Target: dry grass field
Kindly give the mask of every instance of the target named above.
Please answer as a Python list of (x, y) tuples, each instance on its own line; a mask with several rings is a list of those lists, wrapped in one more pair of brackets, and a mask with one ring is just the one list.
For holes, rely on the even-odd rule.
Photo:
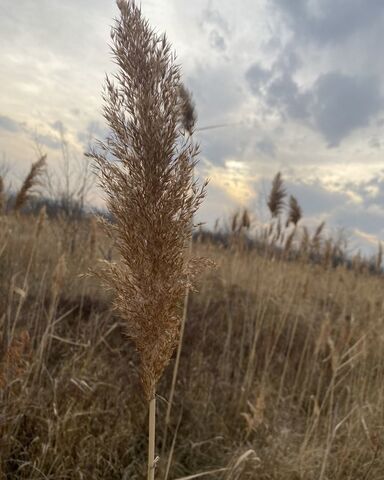
[[(302, 224), (302, 210), (296, 198), (287, 194), (281, 174), (275, 175), (267, 202), (270, 223), (256, 222), (246, 209), (234, 214), (225, 231), (196, 231), (192, 242), (194, 216), (205, 196), (206, 183), (195, 179), (199, 148), (193, 139), (196, 112), (167, 39), (152, 29), (133, 0), (117, 0), (120, 15), (111, 30), (112, 54), (118, 71), (105, 81), (103, 112), (109, 134), (88, 151), (110, 215), (98, 222), (86, 206), (87, 176), (80, 180), (76, 195), (68, 194), (70, 175), (63, 179), (67, 195), (47, 199), (46, 154), (33, 164), (18, 192), (12, 191), (0, 175), (0, 479), (136, 480), (191, 480), (201, 478), (228, 480), (384, 480), (384, 315), (382, 247), (374, 260), (364, 260), (359, 253), (350, 259), (343, 240), (328, 238), (322, 222), (313, 233)], [(45, 187), (45, 206), (39, 210), (30, 200), (38, 186)]]
[[(216, 268), (202, 275), (196, 292), (190, 294), (184, 341), (166, 445), (164, 441), (164, 421), (171, 383), (173, 359), (160, 382), (157, 397), (157, 428), (158, 478), (192, 478), (286, 480), (364, 480), (384, 478), (384, 306), (382, 277), (340, 266), (335, 269), (298, 260), (290, 262), (244, 249), (238, 241), (229, 248), (195, 242), (194, 251), (216, 261)], [(95, 277), (84, 276), (91, 267), (98, 269), (98, 260), (117, 259), (113, 246), (91, 219), (74, 222), (4, 214), (0, 220), (0, 312), (2, 339), (1, 376), (1, 478), (28, 479), (140, 479), (146, 475), (147, 408), (138, 377), (138, 359), (124, 335), (122, 321), (111, 309), (111, 297)]]

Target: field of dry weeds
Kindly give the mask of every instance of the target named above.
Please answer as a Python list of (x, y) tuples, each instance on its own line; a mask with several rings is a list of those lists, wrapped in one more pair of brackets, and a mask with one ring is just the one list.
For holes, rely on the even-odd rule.
[[(379, 275), (299, 261), (290, 262), (244, 249), (236, 241), (228, 249), (208, 243), (195, 242), (193, 250), (216, 261), (217, 267), (201, 276), (197, 292), (190, 294), (184, 341), (166, 443), (164, 419), (171, 385), (173, 360), (161, 381), (157, 396), (157, 478), (192, 478), (283, 480), (364, 480), (384, 478), (384, 321), (383, 278)], [(147, 408), (138, 379), (138, 362), (132, 345), (124, 336), (123, 323), (111, 308), (111, 297), (94, 276), (84, 276), (90, 267), (98, 269), (98, 260), (116, 260), (115, 248), (92, 221), (48, 220), (42, 217), (5, 215), (0, 218), (0, 313), (2, 340), (1, 365), (1, 479), (141, 479), (146, 473)]]

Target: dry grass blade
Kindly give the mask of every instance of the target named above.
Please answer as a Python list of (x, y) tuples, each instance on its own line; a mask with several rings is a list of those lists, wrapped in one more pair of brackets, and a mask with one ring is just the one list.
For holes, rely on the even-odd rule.
[(381, 272), (382, 267), (383, 251), (382, 242), (380, 241), (378, 245), (378, 250), (376, 258), (376, 263), (375, 267), (377, 272)]
[(279, 171), (274, 178), (272, 184), (272, 186), (267, 203), (269, 209), (271, 213), (272, 217), (278, 217), (281, 213), (283, 209), (284, 205), (284, 199), (286, 196), (286, 192), (283, 183), (282, 177)]
[(14, 206), (14, 211), (19, 212), (26, 203), (32, 190), (35, 185), (39, 184), (39, 178), (41, 175), (46, 164), (46, 155), (42, 155), (39, 160), (32, 164), (30, 171), (24, 181), (19, 191), (16, 196)]
[(228, 470), (227, 468), (219, 468), (221, 469), (210, 470), (212, 471), (207, 471), (196, 474), (191, 475), (184, 477), (180, 477), (175, 480), (193, 480), (199, 478), (216, 474), (224, 472)]

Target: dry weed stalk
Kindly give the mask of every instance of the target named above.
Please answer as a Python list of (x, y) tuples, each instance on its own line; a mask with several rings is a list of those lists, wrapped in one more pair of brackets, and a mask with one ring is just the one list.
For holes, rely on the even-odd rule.
[[(184, 335), (185, 325), (187, 317), (189, 298), (189, 287), (187, 286), (184, 299), (183, 313), (181, 323), (179, 341), (178, 343), (172, 378), (171, 386), (165, 419), (165, 424), (163, 440), (162, 456), (167, 445), (167, 437), (174, 397), (179, 367)], [(197, 118), (197, 116), (191, 93), (190, 93), (182, 83), (179, 88), (179, 94), (181, 123), (185, 132), (191, 136), (193, 133)], [(188, 249), (188, 255), (191, 256), (193, 244), (192, 234), (193, 224), (193, 217), (192, 217), (190, 226), (191, 232)], [(170, 465), (172, 453), (172, 449), (168, 461), (168, 465)], [(195, 174), (192, 170), (192, 176)], [(200, 233), (201, 231), (201, 224), (200, 226)]]
[(16, 196), (14, 207), (14, 212), (19, 212), (26, 203), (29, 197), (30, 193), (32, 189), (35, 185), (39, 184), (39, 178), (43, 172), (46, 164), (46, 155), (42, 155), (39, 160), (32, 164), (31, 168), (20, 189)]
[(375, 266), (377, 274), (378, 273), (380, 273), (382, 269), (383, 252), (383, 248), (382, 243), (383, 242), (379, 241), (378, 248), (378, 252), (376, 258)]
[(112, 29), (112, 51), (118, 67), (117, 86), (107, 77), (104, 98), (104, 116), (112, 132), (105, 143), (101, 142), (90, 154), (97, 166), (101, 185), (106, 193), (108, 206), (115, 223), (106, 225), (108, 233), (116, 239), (116, 245), (121, 257), (121, 262), (107, 265), (101, 275), (106, 283), (115, 293), (114, 306), (126, 321), (127, 334), (134, 342), (141, 361), (141, 380), (146, 397), (149, 402), (149, 434), (148, 479), (154, 479), (155, 459), (155, 398), (156, 386), (178, 342), (182, 314), (181, 307), (185, 292), (201, 262), (187, 258), (186, 252), (191, 234), (191, 223), (193, 216), (205, 194), (205, 185), (199, 189), (192, 177), (198, 151), (191, 138), (182, 135), (182, 119), (180, 113), (180, 74), (166, 36), (159, 36), (142, 16), (140, 8), (131, 0), (118, 0), (120, 15)]
[(5, 194), (4, 181), (2, 176), (0, 174), (0, 215), (2, 215), (4, 213), (5, 209), (5, 205), (6, 203), (5, 198)]
[(90, 223), (89, 245), (89, 254), (91, 260), (95, 257), (97, 244), (97, 221), (96, 217), (92, 216)]

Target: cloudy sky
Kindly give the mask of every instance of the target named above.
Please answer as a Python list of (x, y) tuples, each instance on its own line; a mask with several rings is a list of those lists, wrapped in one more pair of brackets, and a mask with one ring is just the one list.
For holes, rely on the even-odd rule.
[[(153, 26), (167, 34), (178, 55), (186, 85), (193, 93), (202, 130), (196, 134), (201, 145), (200, 175), (211, 177), (208, 196), (199, 218), (211, 225), (217, 217), (223, 217), (240, 205), (250, 207), (257, 217), (265, 218), (265, 197), (275, 172), (282, 171), (289, 192), (297, 197), (304, 210), (306, 224), (312, 226), (324, 219), (331, 230), (344, 226), (357, 244), (374, 248), (379, 238), (384, 240), (384, 61), (382, 53), (384, 25), (384, 2), (380, 0), (219, 0), (144, 0), (141, 8)], [(61, 162), (61, 134), (66, 138), (73, 160), (80, 159), (91, 136), (102, 138), (106, 131), (101, 114), (101, 90), (105, 74), (113, 69), (108, 46), (110, 26), (117, 10), (113, 0), (0, 0), (0, 157), (11, 166), (11, 175), (16, 183), (36, 157), (37, 146), (47, 154), (52, 168)], [(203, 129), (223, 124), (220, 128)]]

